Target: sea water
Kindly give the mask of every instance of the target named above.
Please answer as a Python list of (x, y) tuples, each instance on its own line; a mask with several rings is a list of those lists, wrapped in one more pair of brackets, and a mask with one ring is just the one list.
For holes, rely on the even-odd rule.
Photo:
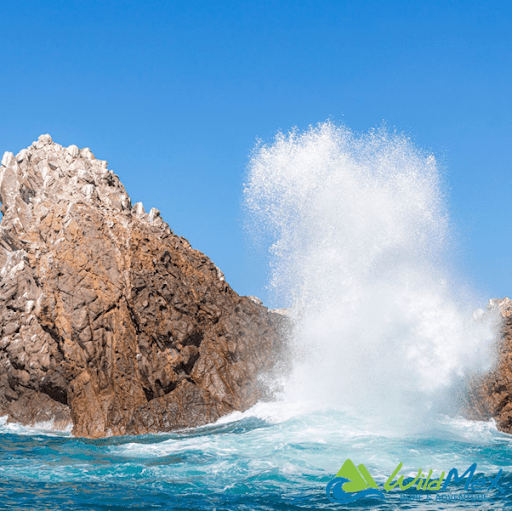
[[(71, 437), (70, 432), (54, 432), (48, 424), (31, 429), (4, 423), (0, 427), (0, 509), (40, 510), (193, 509), (473, 509), (508, 509), (512, 503), (512, 436), (499, 432), (492, 421), (471, 421), (463, 418), (467, 382), (492, 368), (499, 320), (496, 310), (483, 310), (481, 301), (456, 270), (453, 239), (442, 179), (434, 156), (418, 149), (407, 137), (380, 128), (361, 135), (329, 122), (301, 131), (280, 134), (270, 143), (256, 146), (248, 168), (245, 198), (252, 221), (249, 228), (269, 243), (271, 258), (270, 288), (287, 307), (292, 326), (286, 341), (291, 355), (281, 362), (280, 378), (260, 382), (274, 390), (275, 401), (258, 404), (244, 413), (235, 413), (207, 426), (165, 434), (90, 440)], [(432, 470), (432, 480), (456, 467), (459, 476), (476, 463), (476, 473), (486, 477), (487, 484), (469, 491), (463, 480), (439, 492), (394, 489), (380, 498), (365, 498), (348, 505), (337, 500), (325, 489), (347, 459), (364, 465), (380, 490), (401, 461), (400, 475), (414, 478), (420, 468), (425, 476)]]
[[(512, 502), (509, 491), (512, 486), (512, 437), (497, 431), (493, 423), (468, 421), (461, 418), (439, 417), (436, 426), (419, 433), (403, 434), (382, 433), (359, 417), (339, 409), (309, 410), (306, 402), (302, 408), (275, 403), (258, 405), (244, 414), (235, 414), (209, 426), (167, 434), (89, 440), (74, 438), (68, 433), (59, 434), (9, 425), (1, 427), (0, 509), (29, 510), (70, 510), (175, 509), (242, 510), (373, 509), (377, 510), (412, 509), (508, 509)], [(384, 499), (365, 499), (347, 506), (329, 500), (325, 492), (326, 486), (347, 458), (365, 465), (379, 486), (383, 485), (401, 460), (404, 464), (403, 474), (414, 476), (420, 466), (425, 472), (432, 468), (438, 478), (441, 470), (459, 469), (459, 475), (475, 462), (478, 471), (491, 476), (504, 469), (499, 485), (507, 491), (503, 495), (495, 489), (484, 494), (485, 501), (439, 501), (434, 494), (431, 500), (404, 500), (402, 491), (389, 492)], [(465, 497), (464, 483), (444, 492), (447, 498)]]

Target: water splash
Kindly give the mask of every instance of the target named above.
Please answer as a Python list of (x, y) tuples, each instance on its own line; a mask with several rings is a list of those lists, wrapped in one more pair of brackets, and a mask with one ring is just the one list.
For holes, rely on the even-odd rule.
[(459, 291), (446, 263), (451, 253), (449, 221), (437, 163), (434, 157), (415, 147), (407, 137), (381, 129), (358, 135), (345, 127), (326, 122), (302, 132), (279, 133), (271, 144), (257, 146), (251, 159), (245, 193), (246, 203), (255, 221), (271, 238), (271, 288), (291, 300), (291, 315), (295, 322), (293, 338), (294, 368), (284, 384), (286, 401), (309, 401), (318, 405), (352, 407), (378, 419), (421, 420), (419, 416), (443, 402), (469, 373), (488, 370), (491, 366), (496, 318), (487, 313), (487, 322), (471, 318), (472, 302)]

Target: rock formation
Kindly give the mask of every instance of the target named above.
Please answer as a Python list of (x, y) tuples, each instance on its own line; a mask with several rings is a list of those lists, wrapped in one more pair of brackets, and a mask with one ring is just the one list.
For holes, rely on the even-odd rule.
[(270, 312), (255, 299), (238, 296), (225, 281), (222, 272), (205, 256), (171, 230), (154, 207), (147, 214), (140, 202), (133, 207), (124, 187), (105, 161), (97, 160), (89, 149), (66, 148), (54, 143), (48, 134), (17, 155), (5, 152), (0, 169), (0, 199), (3, 216), (0, 227), (0, 414), (25, 425), (50, 420), (58, 428), (73, 424), (73, 435), (95, 438), (104, 436), (156, 432), (205, 424), (235, 410), (244, 410), (258, 401), (264, 390), (257, 377), (272, 370), (281, 347), (279, 336), (283, 318)]
[(501, 337), (498, 347), (498, 356), (497, 365), (495, 369), (490, 375), (486, 375), (481, 386), (479, 388), (479, 393), (481, 397), (480, 415), (491, 417), (495, 418), (498, 429), (508, 433), (512, 433), (512, 301), (507, 298), (500, 300), (490, 300), (489, 307), (498, 308), (503, 319)]

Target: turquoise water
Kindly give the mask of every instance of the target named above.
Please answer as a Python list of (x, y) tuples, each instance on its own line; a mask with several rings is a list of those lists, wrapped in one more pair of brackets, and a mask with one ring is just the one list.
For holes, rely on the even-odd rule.
[[(508, 509), (512, 504), (512, 436), (498, 432), (493, 424), (440, 417), (429, 427), (414, 433), (377, 432), (378, 426), (370, 430), (361, 419), (340, 410), (311, 411), (279, 403), (261, 404), (243, 414), (234, 414), (211, 426), (167, 434), (89, 440), (72, 437), (68, 432), (55, 432), (4, 424), (0, 429), (0, 509), (42, 510), (199, 509), (284, 509)], [(325, 487), (348, 457), (356, 464), (364, 463), (380, 487), (401, 460), (407, 475), (415, 475), (419, 467), (438, 472), (456, 467), (463, 472), (473, 463), (477, 463), (477, 472), (494, 477), (501, 468), (504, 472), (499, 482), (505, 493), (494, 490), (487, 493), (485, 502), (435, 501), (435, 495), (428, 501), (405, 501), (400, 491), (387, 494), (384, 501), (368, 499), (348, 505), (332, 502), (326, 496)], [(451, 496), (466, 494), (462, 483), (445, 493)]]

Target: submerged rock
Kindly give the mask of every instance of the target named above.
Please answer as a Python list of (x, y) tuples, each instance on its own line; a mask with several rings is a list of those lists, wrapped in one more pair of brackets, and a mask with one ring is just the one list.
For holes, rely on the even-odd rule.
[(59, 428), (72, 424), (74, 435), (88, 437), (156, 432), (205, 424), (235, 410), (245, 410), (261, 398), (265, 390), (258, 382), (258, 376), (272, 371), (281, 347), (279, 335), (284, 319), (250, 298), (238, 296), (225, 281), (222, 272), (204, 255), (171, 231), (155, 208), (147, 215), (141, 202), (132, 207), (128, 195), (118, 177), (88, 149), (56, 145), (47, 134), (17, 155), (5, 152), (0, 169), (0, 198), (3, 217), (0, 226), (0, 414), (25, 425), (50, 420)]

